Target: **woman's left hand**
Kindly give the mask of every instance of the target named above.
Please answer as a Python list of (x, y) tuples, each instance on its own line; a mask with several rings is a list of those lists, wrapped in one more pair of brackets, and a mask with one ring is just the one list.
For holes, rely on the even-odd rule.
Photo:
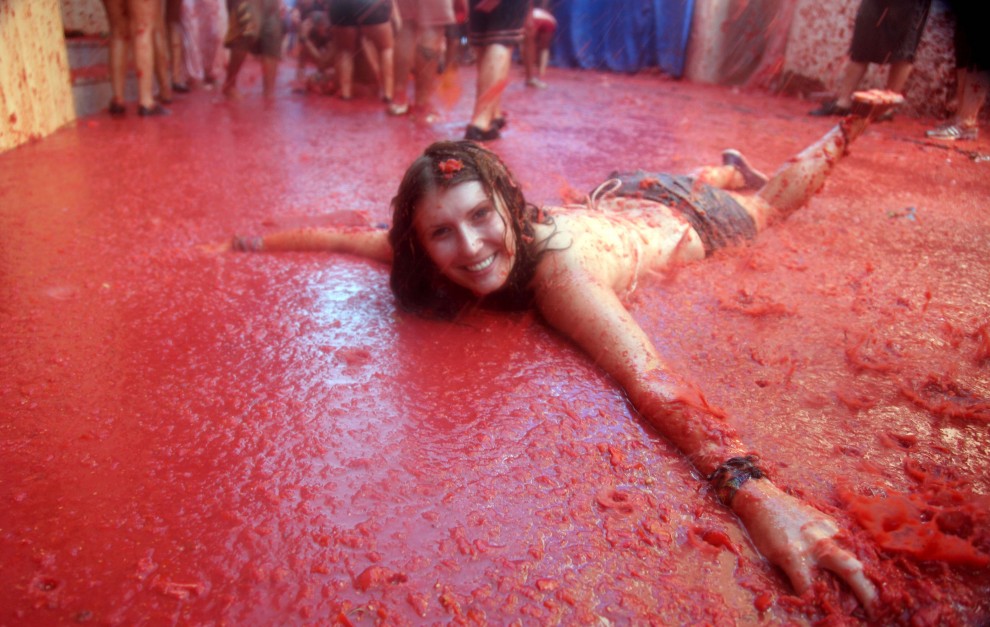
[(863, 565), (852, 553), (840, 546), (836, 539), (841, 530), (833, 519), (820, 511), (783, 492), (766, 479), (746, 481), (732, 500), (732, 508), (744, 524), (760, 553), (785, 571), (796, 591), (803, 594), (811, 585), (817, 567), (833, 573), (848, 584), (868, 613), (872, 613), (878, 598), (877, 588), (865, 575)]

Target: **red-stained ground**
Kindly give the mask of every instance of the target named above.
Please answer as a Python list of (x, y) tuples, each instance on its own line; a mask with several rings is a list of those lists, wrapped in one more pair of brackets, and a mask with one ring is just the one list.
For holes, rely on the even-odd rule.
[[(864, 618), (849, 592), (828, 576), (802, 598), (756, 553), (733, 517), (714, 502), (687, 461), (636, 417), (612, 381), (531, 315), (476, 313), (456, 324), (422, 321), (396, 311), (382, 266), (345, 256), (210, 254), (199, 245), (285, 226), (350, 220), (354, 209), (381, 223), (405, 165), (431, 140), (461, 136), (472, 101), (473, 70), (443, 88), (444, 121), (432, 127), (386, 116), (379, 102), (290, 95), (284, 83), (273, 103), (262, 102), (256, 72), (249, 70), (241, 102), (227, 103), (202, 90), (181, 98), (166, 119), (94, 117), (0, 156), (0, 625), (103, 624), (609, 624), (856, 623)], [(990, 162), (973, 161), (965, 150), (990, 151), (988, 140), (946, 147), (923, 142), (923, 131), (936, 121), (899, 118), (868, 130), (811, 205), (751, 244), (643, 284), (628, 305), (663, 352), (729, 414), (746, 441), (768, 461), (777, 482), (836, 517), (883, 593), (882, 623), (981, 624), (990, 620), (988, 507), (990, 443)], [(812, 103), (662, 78), (551, 70), (548, 91), (525, 89), (517, 73), (505, 97), (511, 126), (493, 147), (510, 163), (534, 202), (556, 203), (587, 191), (613, 169), (647, 168), (681, 173), (718, 160), (723, 147), (741, 148), (760, 167), (770, 170), (825, 132), (832, 121), (807, 117)]]

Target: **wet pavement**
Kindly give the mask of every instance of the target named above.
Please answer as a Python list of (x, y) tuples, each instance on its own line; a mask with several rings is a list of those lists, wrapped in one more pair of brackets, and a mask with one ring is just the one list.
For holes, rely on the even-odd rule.
[[(0, 154), (0, 351), (0, 625), (103, 624), (627, 624), (860, 622), (864, 616), (850, 593), (828, 576), (802, 597), (756, 553), (735, 519), (713, 501), (689, 463), (636, 416), (613, 381), (532, 315), (477, 312), (454, 324), (422, 320), (397, 311), (387, 285), (387, 268), (361, 259), (310, 253), (216, 254), (205, 244), (302, 224), (383, 223), (403, 169), (430, 141), (461, 136), (473, 98), (473, 70), (442, 84), (439, 123), (387, 117), (381, 102), (291, 94), (284, 80), (274, 101), (262, 101), (256, 74), (245, 77), (243, 101), (227, 102), (204, 90), (180, 98), (167, 119), (89, 117), (45, 139)], [(769, 463), (775, 482), (833, 515), (883, 593), (883, 623), (980, 624), (990, 620), (990, 496), (990, 169), (988, 140), (952, 145), (923, 140), (935, 120), (898, 119), (869, 128), (811, 204), (752, 243), (640, 285), (628, 306), (664, 354), (730, 416), (745, 441)], [(579, 198), (612, 171), (642, 168), (679, 173), (719, 160), (723, 148), (736, 147), (769, 171), (823, 134), (834, 121), (807, 117), (812, 102), (647, 76), (551, 70), (548, 90), (526, 89), (519, 70), (505, 96), (510, 127), (492, 147), (509, 163), (532, 202), (554, 204)]]

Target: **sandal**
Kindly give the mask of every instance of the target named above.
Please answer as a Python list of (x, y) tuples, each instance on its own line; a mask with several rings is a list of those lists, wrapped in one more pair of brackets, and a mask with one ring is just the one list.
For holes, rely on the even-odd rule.
[(487, 130), (483, 130), (477, 126), (469, 124), (466, 129), (464, 139), (475, 141), (492, 141), (500, 138), (500, 133), (498, 129), (493, 127)]
[(843, 116), (848, 115), (851, 111), (851, 107), (845, 107), (837, 105), (837, 100), (831, 100), (823, 103), (820, 107), (809, 112), (809, 115), (818, 117), (837, 116)]
[(108, 107), (108, 112), (111, 117), (119, 118), (125, 116), (126, 112), (126, 107), (121, 103), (112, 99)]

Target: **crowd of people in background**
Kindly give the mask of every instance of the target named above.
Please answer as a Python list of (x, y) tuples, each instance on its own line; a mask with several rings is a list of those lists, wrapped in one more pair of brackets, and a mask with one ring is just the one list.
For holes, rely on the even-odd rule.
[[(113, 96), (107, 111), (116, 118), (125, 115), (124, 90), (129, 46), (138, 79), (138, 115), (145, 116), (167, 115), (175, 94), (219, 84), (224, 97), (239, 99), (238, 77), (244, 64), (252, 55), (261, 62), (263, 95), (274, 96), (278, 66), (284, 58), (294, 58), (296, 69), (293, 92), (332, 95), (348, 101), (357, 94), (380, 98), (389, 116), (415, 116), (430, 124), (440, 118), (433, 101), (438, 87), (464, 63), (477, 66), (475, 100), (464, 138), (483, 142), (498, 139), (508, 122), (501, 103), (514, 58), (524, 66), (526, 87), (545, 88), (551, 45), (557, 26), (550, 0), (103, 0), (110, 23), (110, 73)], [(904, 93), (933, 0), (862, 0), (858, 8), (847, 62), (835, 96), (810, 113), (817, 116), (847, 115), (852, 99), (870, 64), (888, 65), (887, 90)], [(974, 140), (978, 136), (978, 116), (990, 89), (990, 59), (970, 4), (962, 0), (943, 0), (955, 14), (956, 85), (952, 119), (925, 134), (939, 140)]]
[(454, 73), (464, 63), (476, 64), (479, 75), (474, 113), (464, 136), (481, 141), (496, 140), (507, 122), (501, 110), (501, 99), (517, 49), (525, 68), (527, 86), (544, 88), (550, 43), (557, 25), (546, 0), (103, 0), (110, 23), (110, 57), (112, 97), (108, 110), (113, 117), (125, 116), (124, 89), (129, 46), (133, 49), (135, 72), (139, 78), (139, 116), (168, 116), (174, 95), (218, 85), (225, 98), (241, 98), (237, 77), (250, 57), (260, 60), (263, 95), (274, 97), (278, 66), (284, 58), (294, 58), (296, 68), (293, 92), (333, 95), (348, 101), (358, 94), (380, 98), (390, 116), (414, 115), (431, 123), (440, 117), (432, 102), (443, 73)]

